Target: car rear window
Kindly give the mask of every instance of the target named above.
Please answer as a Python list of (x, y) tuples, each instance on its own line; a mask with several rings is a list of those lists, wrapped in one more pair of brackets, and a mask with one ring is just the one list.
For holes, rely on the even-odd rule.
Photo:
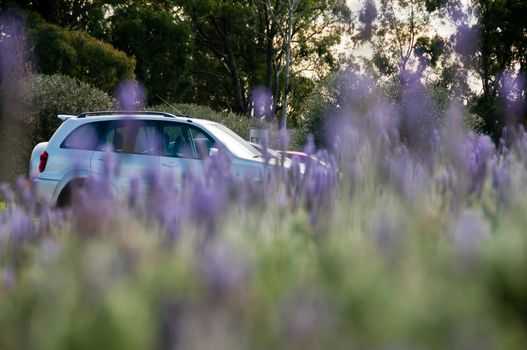
[(61, 145), (61, 148), (71, 149), (88, 150), (95, 150), (99, 140), (100, 128), (96, 125), (92, 123), (83, 125), (73, 130), (63, 142)]

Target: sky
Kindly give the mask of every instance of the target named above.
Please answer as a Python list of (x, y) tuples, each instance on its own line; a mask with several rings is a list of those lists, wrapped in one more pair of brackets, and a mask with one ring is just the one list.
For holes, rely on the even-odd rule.
[[(346, 55), (351, 55), (363, 57), (371, 57), (372, 51), (368, 44), (363, 45), (360, 47), (353, 48), (351, 38), (347, 36), (343, 38), (342, 37), (342, 41), (337, 50)], [(430, 28), (431, 26), (432, 36), (436, 33), (443, 37), (447, 38), (451, 36), (455, 31), (455, 26), (452, 24), (438, 18), (432, 18)], [(347, 4), (352, 12), (354, 18), (358, 17), (363, 6), (364, 1), (358, 0), (347, 0)], [(379, 6), (378, 1), (376, 1), (378, 8)]]

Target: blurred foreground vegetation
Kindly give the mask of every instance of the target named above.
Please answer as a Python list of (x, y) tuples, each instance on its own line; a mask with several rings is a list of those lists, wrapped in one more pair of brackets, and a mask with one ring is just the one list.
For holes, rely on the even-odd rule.
[[(149, 178), (151, 187), (144, 196), (135, 191), (118, 198), (110, 194), (111, 174), (90, 180), (67, 211), (43, 207), (37, 219), (31, 186), (21, 177), (14, 192), (4, 184), (1, 189), (7, 208), (0, 213), (0, 347), (11, 349), (111, 348), (116, 349), (152, 348), (169, 349), (294, 349), (373, 349), (396, 348), (423, 349), (521, 349), (527, 345), (527, 279), (524, 268), (527, 263), (526, 209), (527, 135), (520, 127), (511, 130), (496, 148), (489, 137), (467, 132), (434, 134), (428, 147), (406, 146), (383, 111), (369, 112), (375, 123), (352, 119), (338, 124), (333, 152), (321, 151), (315, 154), (322, 162), (310, 161), (303, 176), (298, 164), (261, 184), (234, 181), (228, 173), (228, 159), (219, 155), (207, 160), (204, 175), (186, 178), (181, 185), (167, 179)], [(313, 137), (304, 150), (315, 155)]]

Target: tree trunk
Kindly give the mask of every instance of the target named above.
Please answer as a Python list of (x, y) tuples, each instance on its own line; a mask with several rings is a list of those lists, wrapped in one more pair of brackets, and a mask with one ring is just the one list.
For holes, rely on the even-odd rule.
[(272, 89), (273, 77), (273, 62), (274, 52), (273, 45), (275, 33), (276, 33), (275, 24), (273, 23), (267, 34), (266, 43), (266, 87), (270, 90)]
[(288, 12), (288, 20), (286, 52), (286, 60), (284, 70), (285, 78), (283, 94), (282, 105), (281, 118), (282, 128), (285, 130), (287, 127), (287, 109), (288, 103), (289, 81), (289, 67), (290, 63), (291, 43), (292, 36), (293, 16), (293, 3), (290, 3), (294, 0), (288, 0), (290, 1)]
[(245, 101), (243, 88), (241, 82), (235, 57), (229, 44), (225, 39), (224, 43), (227, 61), (227, 65), (229, 69), (234, 88), (235, 106), (235, 111), (242, 114), (246, 114), (246, 105)]

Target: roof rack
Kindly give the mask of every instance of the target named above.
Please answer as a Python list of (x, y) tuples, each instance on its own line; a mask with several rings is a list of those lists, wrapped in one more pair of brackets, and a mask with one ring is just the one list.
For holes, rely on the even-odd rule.
[(146, 111), (98, 111), (96, 112), (85, 112), (78, 115), (77, 118), (83, 118), (95, 116), (114, 115), (149, 115), (167, 117), (171, 118), (178, 117), (189, 118), (193, 118), (192, 116), (180, 114), (176, 114), (176, 115), (164, 112)]

